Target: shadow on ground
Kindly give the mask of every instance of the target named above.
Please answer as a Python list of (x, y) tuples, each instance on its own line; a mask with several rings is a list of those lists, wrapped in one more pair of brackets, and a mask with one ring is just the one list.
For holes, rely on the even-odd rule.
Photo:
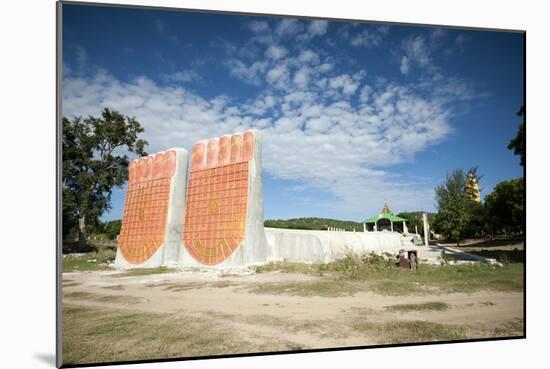
[(513, 263), (525, 263), (525, 254), (524, 250), (514, 249), (516, 250), (489, 250), (473, 251), (469, 251), (469, 253), (481, 256), (487, 258), (492, 258), (498, 261), (507, 261)]

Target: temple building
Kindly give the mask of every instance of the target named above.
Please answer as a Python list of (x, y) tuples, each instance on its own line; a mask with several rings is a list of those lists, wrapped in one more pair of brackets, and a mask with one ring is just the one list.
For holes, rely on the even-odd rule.
[(473, 173), (469, 172), (467, 176), (466, 189), (466, 191), (469, 195), (472, 200), (478, 203), (481, 203), (480, 191), (479, 189), (478, 180), (477, 176)]
[(397, 216), (392, 213), (387, 203), (385, 203), (383, 208), (381, 212), (367, 219), (363, 222), (364, 232), (372, 231), (376, 232), (386, 230), (393, 232), (394, 230), (394, 223), (401, 223), (402, 227), (401, 231), (404, 233), (409, 233), (406, 224), (407, 220), (403, 218)]

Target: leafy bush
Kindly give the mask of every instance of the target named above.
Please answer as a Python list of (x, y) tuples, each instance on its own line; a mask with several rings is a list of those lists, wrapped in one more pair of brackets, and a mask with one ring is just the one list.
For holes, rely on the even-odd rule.
[(107, 264), (112, 263), (115, 259), (116, 254), (116, 250), (112, 248), (111, 248), (103, 247), (105, 248), (100, 248), (95, 256), (96, 262), (99, 264)]
[(501, 253), (501, 255), (499, 257), (499, 262), (505, 266), (508, 266), (510, 263), (510, 258), (509, 258), (507, 253)]
[(386, 253), (379, 255), (373, 252), (359, 254), (347, 249), (343, 258), (342, 258), (326, 264), (321, 264), (323, 272), (334, 272), (339, 273), (348, 278), (359, 278), (373, 272), (386, 271), (395, 270), (395, 259), (391, 254)]

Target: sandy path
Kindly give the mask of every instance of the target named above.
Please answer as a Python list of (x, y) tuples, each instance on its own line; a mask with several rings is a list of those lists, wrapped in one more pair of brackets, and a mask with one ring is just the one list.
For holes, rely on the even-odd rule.
[[(207, 316), (223, 326), (259, 343), (280, 341), (289, 342), (298, 347), (328, 347), (366, 345), (373, 343), (368, 337), (344, 333), (339, 336), (340, 328), (355, 320), (376, 322), (407, 321), (428, 321), (438, 323), (481, 325), (485, 327), (498, 327), (507, 322), (521, 320), (523, 316), (523, 294), (518, 292), (502, 292), (486, 291), (473, 293), (433, 294), (417, 296), (388, 296), (367, 292), (359, 292), (352, 296), (334, 297), (307, 297), (284, 295), (256, 294), (248, 292), (249, 288), (265, 283), (315, 280), (315, 277), (301, 274), (265, 273), (242, 276), (220, 277), (213, 275), (174, 273), (132, 277), (116, 277), (114, 272), (83, 272), (79, 273), (64, 273), (63, 278), (68, 287), (64, 287), (65, 301), (80, 305), (120, 308), (159, 313), (183, 313), (189, 316), (202, 317)], [(397, 312), (386, 310), (387, 306), (399, 304), (415, 304), (441, 301), (449, 305), (448, 309), (441, 311), (427, 311)], [(114, 298), (103, 301), (79, 293), (95, 294)]]

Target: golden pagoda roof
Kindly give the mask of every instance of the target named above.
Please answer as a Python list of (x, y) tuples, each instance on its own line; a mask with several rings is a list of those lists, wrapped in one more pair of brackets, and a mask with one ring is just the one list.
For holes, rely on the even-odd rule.
[(392, 213), (386, 201), (384, 205), (384, 206), (381, 212), (379, 213), (385, 214), (383, 213), (388, 214), (392, 214)]

